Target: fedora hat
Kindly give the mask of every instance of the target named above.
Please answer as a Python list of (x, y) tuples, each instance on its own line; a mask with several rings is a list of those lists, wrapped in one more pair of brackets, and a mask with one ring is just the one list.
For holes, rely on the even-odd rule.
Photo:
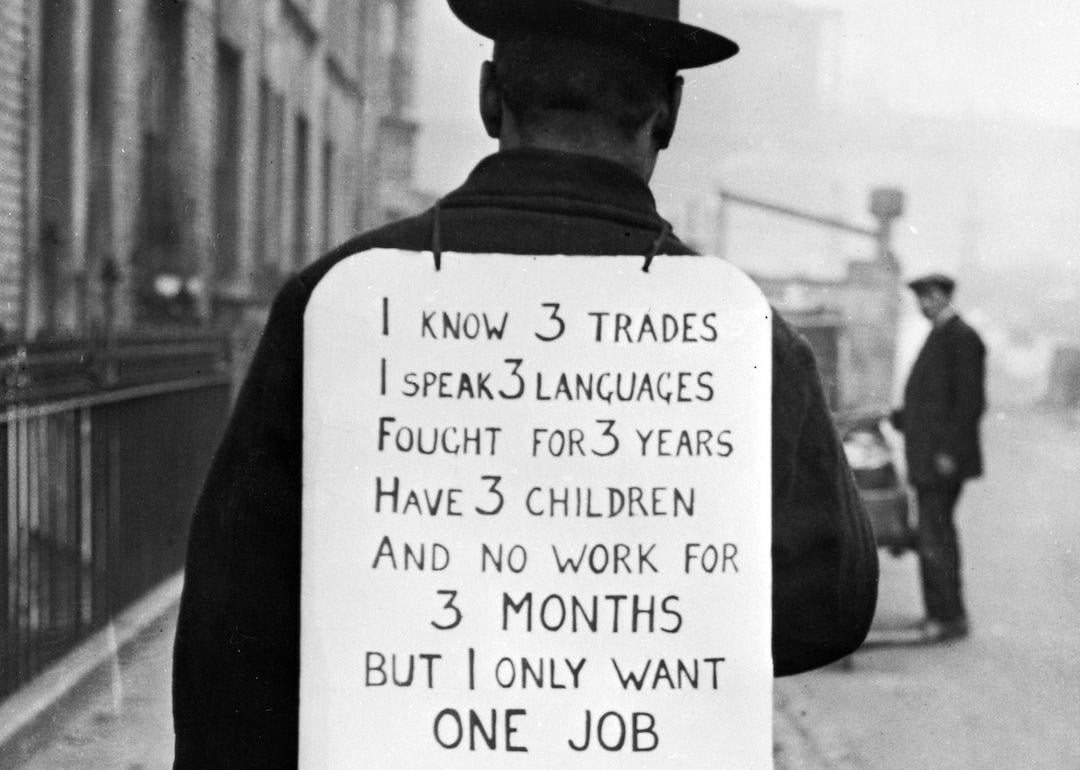
[(739, 49), (735, 42), (715, 33), (679, 21), (679, 0), (448, 0), (452, 11), (464, 24), (485, 37), (496, 40), (523, 33), (535, 33), (600, 40), (625, 47), (672, 64), (677, 69), (699, 67), (718, 62), (735, 55)]

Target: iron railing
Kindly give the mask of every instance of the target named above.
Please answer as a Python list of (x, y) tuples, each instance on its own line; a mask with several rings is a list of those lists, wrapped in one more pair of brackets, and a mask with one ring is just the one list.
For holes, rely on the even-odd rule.
[(231, 382), (227, 342), (217, 337), (118, 340), (105, 347), (74, 344), (0, 348), (0, 641), (0, 698), (15, 690), (151, 588), (182, 568), (190, 512), (227, 416)]

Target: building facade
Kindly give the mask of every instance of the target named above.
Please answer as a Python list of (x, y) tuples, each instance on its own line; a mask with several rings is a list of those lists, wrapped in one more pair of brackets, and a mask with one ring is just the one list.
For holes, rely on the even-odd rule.
[(27, 66), (26, 13), (27, 0), (0, 0), (0, 341), (19, 327), (21, 296), (20, 274), (26, 222), (24, 200), (23, 165), (25, 138), (26, 89), (24, 75)]
[(413, 0), (27, 0), (0, 0), (0, 324), (6, 339), (88, 335), (100, 330), (207, 324), (261, 311), (285, 276), (358, 231), (412, 210), (412, 154), (416, 125), (412, 118)]

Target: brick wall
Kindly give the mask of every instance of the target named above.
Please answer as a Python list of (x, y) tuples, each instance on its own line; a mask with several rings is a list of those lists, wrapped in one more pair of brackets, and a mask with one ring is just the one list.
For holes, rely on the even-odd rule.
[(22, 280), (22, 254), (26, 243), (25, 222), (25, 167), (23, 160), (25, 149), (25, 120), (24, 75), (26, 60), (26, 0), (0, 0), (0, 339), (18, 329), (20, 322), (20, 304)]
[[(410, 185), (411, 136), (380, 137), (380, 123), (394, 107), (408, 108), (407, 83), (395, 101), (390, 92), (391, 53), (403, 62), (409, 57), (378, 44), (392, 30), (405, 48), (414, 45), (409, 0), (189, 0), (176, 4), (152, 0), (97, 0), (74, 3), (33, 0), (0, 0), (0, 332), (84, 334), (109, 322), (122, 329), (177, 320), (169, 305), (169, 276), (191, 279), (201, 321), (221, 321), (265, 303), (283, 275), (386, 216), (383, 194), (396, 198)], [(46, 213), (58, 232), (51, 261), (37, 256)], [(228, 243), (222, 248), (236, 264), (225, 272), (214, 264), (219, 223), (227, 223)], [(224, 113), (240, 123), (236, 134), (224, 139), (214, 122)], [(222, 166), (220, 142), (239, 153), (238, 172)], [(219, 106), (219, 87), (234, 96)], [(380, 178), (386, 170), (396, 170), (389, 185)], [(195, 321), (185, 305), (182, 322)], [(377, 162), (383, 151), (395, 162)], [(216, 200), (221, 187), (230, 197)]]

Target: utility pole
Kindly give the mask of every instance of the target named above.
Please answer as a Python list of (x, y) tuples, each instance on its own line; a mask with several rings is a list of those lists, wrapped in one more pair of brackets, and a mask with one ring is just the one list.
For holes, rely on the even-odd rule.
[(871, 191), (870, 212), (878, 221), (878, 228), (876, 232), (878, 247), (877, 257), (880, 263), (895, 271), (899, 266), (891, 249), (892, 223), (903, 214), (905, 201), (903, 190), (896, 188), (876, 188)]
[[(726, 230), (726, 210), (727, 204), (732, 203), (847, 232), (872, 238), (877, 244), (877, 259), (883, 264), (893, 267), (897, 264), (891, 250), (892, 222), (903, 214), (905, 201), (903, 189), (885, 187), (872, 189), (869, 211), (877, 220), (878, 228), (869, 228), (850, 223), (842, 219), (815, 214), (788, 206), (744, 195), (722, 188), (717, 189), (721, 204), (719, 218)], [(726, 241), (726, 233), (721, 232), (721, 239)]]

